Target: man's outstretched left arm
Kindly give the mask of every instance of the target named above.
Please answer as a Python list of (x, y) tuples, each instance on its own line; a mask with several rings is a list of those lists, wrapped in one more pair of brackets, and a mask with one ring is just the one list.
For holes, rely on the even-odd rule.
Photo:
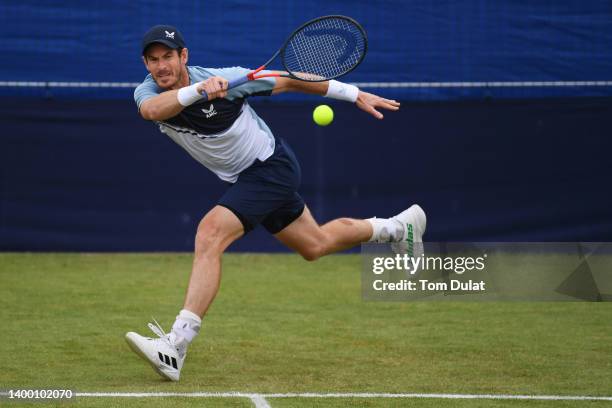
[(276, 94), (286, 92), (296, 92), (319, 95), (353, 102), (362, 110), (370, 114), (378, 119), (383, 119), (383, 114), (377, 109), (396, 111), (400, 108), (400, 103), (394, 100), (386, 99), (374, 94), (362, 91), (355, 87), (338, 81), (310, 82), (302, 81), (284, 77), (278, 77), (271, 93)]

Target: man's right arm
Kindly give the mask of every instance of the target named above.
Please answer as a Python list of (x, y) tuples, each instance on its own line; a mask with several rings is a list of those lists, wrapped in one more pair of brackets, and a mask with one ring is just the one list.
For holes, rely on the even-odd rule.
[(140, 114), (145, 120), (158, 121), (162, 121), (173, 117), (177, 115), (186, 107), (202, 98), (202, 92), (206, 92), (209, 100), (226, 97), (227, 93), (227, 80), (220, 77), (211, 77), (204, 81), (176, 90), (169, 90), (147, 98), (140, 103), (139, 110)]
[(158, 121), (162, 121), (178, 115), (185, 107), (179, 103), (177, 98), (178, 90), (170, 90), (148, 99), (143, 102), (140, 107), (140, 113), (144, 120)]

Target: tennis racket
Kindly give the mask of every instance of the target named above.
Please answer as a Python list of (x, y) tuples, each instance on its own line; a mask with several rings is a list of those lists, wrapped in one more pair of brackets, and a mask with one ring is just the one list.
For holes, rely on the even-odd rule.
[[(302, 25), (291, 34), (280, 49), (263, 65), (244, 76), (229, 81), (227, 89), (232, 89), (250, 81), (268, 77), (286, 77), (309, 82), (316, 82), (327, 81), (345, 75), (357, 67), (363, 60), (367, 51), (367, 38), (364, 30), (359, 23), (348, 17), (340, 15), (331, 15), (317, 18)], [(258, 73), (263, 70), (279, 56), (284, 69), (287, 73)], [(204, 98), (208, 99), (206, 93), (203, 91)]]

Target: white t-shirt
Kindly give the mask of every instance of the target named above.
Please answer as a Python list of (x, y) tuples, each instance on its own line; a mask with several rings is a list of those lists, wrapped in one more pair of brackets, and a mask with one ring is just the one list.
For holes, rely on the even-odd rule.
[[(276, 83), (275, 78), (265, 78), (248, 82), (238, 87), (229, 90), (226, 98), (210, 101), (199, 101), (187, 107), (175, 117), (157, 122), (161, 131), (167, 135), (188, 152), (192, 157), (212, 171), (222, 180), (232, 183), (236, 181), (240, 173), (258, 159), (263, 161), (272, 155), (275, 147), (275, 139), (270, 129), (249, 105), (246, 100), (247, 96), (270, 95)], [(187, 66), (191, 84), (205, 80), (213, 76), (219, 76), (231, 80), (245, 75), (251, 71), (242, 67), (222, 68), (218, 69)], [(144, 101), (163, 92), (149, 74), (134, 92), (134, 97), (139, 109)]]

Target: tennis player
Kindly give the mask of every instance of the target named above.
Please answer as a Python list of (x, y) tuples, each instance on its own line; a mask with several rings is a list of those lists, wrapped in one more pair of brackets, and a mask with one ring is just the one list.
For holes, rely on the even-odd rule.
[[(378, 119), (384, 119), (379, 109), (397, 111), (401, 104), (360, 90), (354, 86), (337, 81), (307, 82), (282, 77), (254, 80), (228, 91), (228, 80), (242, 76), (251, 71), (244, 68), (205, 68), (188, 65), (188, 52), (182, 34), (173, 26), (162, 25), (153, 27), (145, 34), (142, 44), (142, 59), (149, 74), (136, 89), (134, 95), (140, 114), (145, 120), (157, 122), (160, 130), (182, 147), (195, 159), (228, 184), (228, 189), (215, 206), (203, 217), (196, 231), (194, 260), (183, 308), (178, 314), (170, 332), (166, 334), (157, 323), (148, 325), (158, 338), (152, 339), (133, 332), (126, 333), (126, 340), (132, 349), (165, 378), (178, 382), (188, 346), (200, 332), (202, 321), (219, 288), (221, 272), (221, 256), (230, 244), (260, 224), (282, 243), (309, 261), (368, 241), (393, 242), (406, 251), (416, 242), (421, 242), (426, 226), (426, 215), (417, 204), (393, 217), (362, 219), (338, 218), (321, 226), (316, 222), (298, 192), (301, 175), (299, 163), (287, 142), (276, 136), (248, 104), (248, 97), (293, 92), (315, 94), (349, 102)], [(201, 94), (207, 92), (208, 100), (204, 101)]]

